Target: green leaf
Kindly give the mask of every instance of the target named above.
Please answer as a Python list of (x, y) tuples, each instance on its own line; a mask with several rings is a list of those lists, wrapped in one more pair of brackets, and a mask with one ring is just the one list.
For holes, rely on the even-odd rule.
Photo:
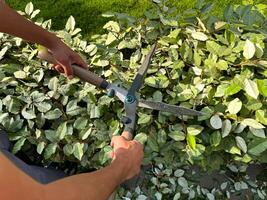
[(203, 130), (204, 128), (202, 126), (196, 125), (192, 125), (188, 127), (187, 128), (187, 132), (188, 134), (196, 136), (196, 135), (200, 134)]
[(40, 142), (39, 144), (38, 142), (37, 149), (38, 154), (42, 154), (43, 151), (45, 147), (45, 142)]
[(146, 142), (148, 138), (147, 134), (143, 133), (141, 133), (137, 134), (134, 138), (134, 140), (136, 140), (142, 144), (144, 145)]
[(168, 136), (172, 138), (173, 140), (177, 141), (181, 141), (185, 140), (185, 135), (182, 131), (176, 130), (177, 131), (172, 131), (168, 133)]
[(232, 83), (227, 87), (226, 88), (224, 91), (224, 94), (229, 96), (233, 95), (237, 93), (242, 89), (240, 85), (236, 83)]
[(68, 31), (73, 31), (75, 28), (75, 24), (76, 24), (75, 20), (73, 16), (70, 16), (67, 21), (66, 26), (65, 24), (65, 29)]
[(223, 50), (221, 45), (220, 45), (217, 43), (213, 41), (207, 41), (206, 43), (206, 47), (209, 52), (219, 56), (221, 56), (223, 52), (221, 51)]
[(222, 126), (222, 121), (220, 117), (218, 116), (220, 115), (215, 115), (211, 117), (210, 120), (210, 124), (212, 127), (212, 128), (216, 129), (220, 129)]
[(257, 99), (259, 94), (259, 91), (257, 85), (254, 81), (246, 79), (245, 78), (244, 85), (244, 89), (248, 95), (255, 99)]
[(63, 122), (65, 123), (60, 124), (58, 128), (57, 127), (56, 135), (59, 140), (59, 141), (63, 139), (64, 139), (65, 136), (67, 132), (67, 122)]
[(89, 129), (82, 130), (79, 134), (79, 138), (83, 139), (81, 140), (86, 140), (91, 134), (93, 130), (92, 127), (87, 128)]
[(57, 145), (57, 143), (53, 143), (49, 144), (45, 149), (44, 156), (45, 159), (49, 159), (52, 155), (56, 153)]
[(79, 160), (81, 160), (84, 153), (83, 150), (84, 145), (85, 144), (81, 143), (78, 142), (73, 145), (74, 152), (73, 153), (75, 157)]
[(157, 91), (153, 93), (153, 101), (158, 102), (162, 102), (163, 98), (163, 96), (161, 92), (157, 90)]
[(262, 47), (257, 43), (255, 46), (256, 48), (255, 55), (257, 58), (261, 58), (264, 54), (264, 51)]
[(185, 171), (181, 169), (177, 169), (174, 173), (174, 176), (180, 178), (178, 177), (182, 177), (185, 173)]
[(152, 118), (151, 119), (151, 115), (146, 114), (142, 114), (139, 116), (138, 123), (139, 124), (145, 124), (149, 123)]
[(249, 142), (248, 149), (248, 153), (253, 155), (258, 156), (262, 153), (267, 150), (267, 138), (262, 139), (262, 138), (258, 139), (257, 139), (253, 141), (250, 144)]
[(84, 109), (78, 106), (77, 105), (77, 100), (73, 100), (69, 101), (69, 102), (66, 107), (66, 114), (72, 116), (78, 115), (82, 113), (84, 110)]
[(264, 96), (265, 97), (267, 97), (267, 79), (261, 79), (263, 80), (258, 79), (257, 82), (257, 84), (260, 94)]
[(15, 154), (20, 151), (26, 140), (26, 138), (22, 138), (18, 140), (15, 144), (12, 150), (12, 153)]
[(71, 144), (67, 144), (63, 147), (63, 151), (65, 155), (69, 156), (73, 154), (74, 150), (72, 145)]
[(227, 137), (231, 131), (232, 128), (231, 121), (227, 119), (223, 121), (222, 126), (222, 138)]
[(60, 118), (60, 117), (62, 114), (62, 112), (57, 108), (55, 109), (50, 111), (45, 114), (44, 117), (46, 119), (52, 120)]
[(210, 143), (211, 145), (216, 147), (217, 146), (220, 144), (222, 137), (220, 132), (218, 131), (216, 131), (212, 133), (210, 137)]
[(223, 60), (219, 60), (219, 62), (217, 62), (216, 67), (220, 70), (227, 70), (228, 69), (228, 65), (227, 61)]
[(147, 144), (153, 151), (158, 152), (159, 152), (159, 146), (155, 137), (156, 136), (150, 135), (147, 140)]
[(265, 128), (265, 127), (254, 119), (250, 118), (249, 118), (242, 120), (241, 123), (242, 124), (246, 126), (249, 126), (256, 129), (260, 129)]
[(255, 54), (256, 50), (255, 45), (251, 41), (247, 39), (244, 46), (243, 51), (243, 56), (247, 59), (251, 59)]
[(196, 149), (196, 140), (194, 135), (191, 135), (187, 134), (186, 139), (189, 146), (194, 150)]
[(256, 113), (256, 120), (261, 123), (265, 125), (267, 125), (267, 115), (265, 111), (263, 110), (257, 110)]
[(242, 102), (237, 98), (235, 98), (235, 99), (231, 101), (228, 105), (228, 109), (229, 113), (234, 114), (236, 114), (241, 110), (242, 106)]
[(197, 40), (202, 41), (206, 41), (208, 39), (207, 35), (201, 32), (192, 32), (192, 37)]
[(25, 9), (25, 13), (30, 16), (34, 9), (34, 7), (32, 3), (33, 2), (29, 2), (26, 6)]
[(88, 121), (88, 119), (84, 117), (80, 117), (76, 119), (74, 123), (73, 127), (79, 130), (81, 130), (85, 128), (86, 128)]
[(247, 146), (245, 141), (242, 137), (238, 136), (235, 137), (235, 138), (237, 146), (245, 153), (247, 152)]

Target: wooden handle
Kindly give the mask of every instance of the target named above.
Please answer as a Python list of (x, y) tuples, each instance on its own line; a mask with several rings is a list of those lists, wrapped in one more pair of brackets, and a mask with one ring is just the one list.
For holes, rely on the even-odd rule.
[[(76, 65), (72, 65), (73, 73), (74, 75), (78, 77), (83, 81), (87, 82), (103, 89), (106, 89), (109, 84), (107, 81), (100, 77), (96, 75), (96, 74), (85, 69)], [(53, 64), (57, 64), (57, 62), (51, 54), (46, 48), (45, 50), (39, 51), (38, 56), (41, 59)]]

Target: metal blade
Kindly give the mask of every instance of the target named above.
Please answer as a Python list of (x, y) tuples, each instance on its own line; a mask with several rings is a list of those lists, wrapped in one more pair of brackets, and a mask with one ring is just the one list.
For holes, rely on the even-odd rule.
[(156, 110), (173, 113), (177, 115), (185, 115), (196, 116), (200, 116), (204, 114), (201, 112), (186, 108), (177, 106), (164, 103), (160, 102), (156, 102), (143, 100), (139, 100), (139, 102), (138, 106), (141, 107), (150, 109), (155, 110)]
[(144, 61), (138, 71), (137, 75), (136, 75), (128, 94), (135, 96), (135, 92), (136, 92), (140, 89), (143, 84), (143, 82), (144, 76), (145, 76), (151, 61), (153, 55), (156, 49), (157, 43), (156, 43), (154, 44), (153, 44), (150, 51), (146, 57)]

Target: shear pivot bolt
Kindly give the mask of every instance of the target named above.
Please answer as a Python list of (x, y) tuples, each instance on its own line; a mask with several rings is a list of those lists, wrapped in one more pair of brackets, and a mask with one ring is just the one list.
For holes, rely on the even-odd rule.
[(133, 103), (135, 99), (130, 95), (126, 96), (126, 103)]

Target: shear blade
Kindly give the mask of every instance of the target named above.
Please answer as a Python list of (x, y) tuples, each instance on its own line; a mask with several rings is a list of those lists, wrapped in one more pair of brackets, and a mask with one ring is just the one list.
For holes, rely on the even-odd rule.
[(185, 115), (196, 116), (200, 116), (204, 114), (201, 112), (186, 108), (177, 106), (164, 103), (160, 102), (156, 102), (143, 100), (139, 100), (138, 106), (141, 107), (150, 109), (155, 110), (156, 110), (173, 113), (177, 115)]

